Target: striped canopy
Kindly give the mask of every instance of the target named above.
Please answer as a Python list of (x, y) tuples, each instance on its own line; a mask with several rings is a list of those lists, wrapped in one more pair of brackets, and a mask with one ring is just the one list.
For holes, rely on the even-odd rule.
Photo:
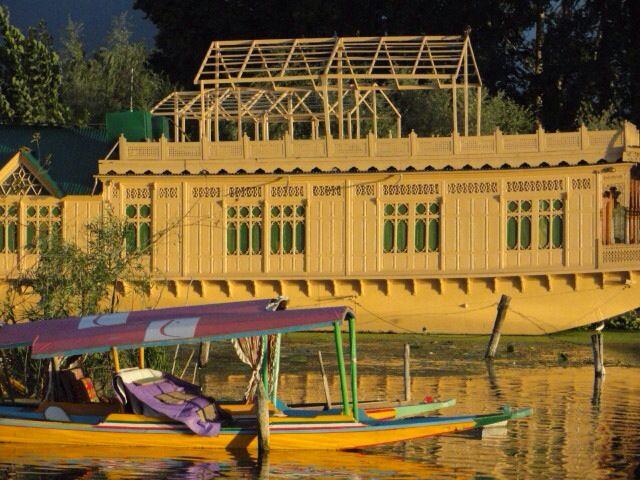
[(31, 345), (33, 358), (41, 358), (107, 351), (112, 347), (129, 348), (178, 344), (308, 330), (329, 326), (336, 322), (340, 322), (353, 313), (346, 307), (334, 307), (292, 310), (284, 310), (284, 299), (276, 299), (153, 310), (124, 312), (110, 314), (47, 320), (13, 325), (6, 325), (0, 328), (0, 348), (13, 348)]

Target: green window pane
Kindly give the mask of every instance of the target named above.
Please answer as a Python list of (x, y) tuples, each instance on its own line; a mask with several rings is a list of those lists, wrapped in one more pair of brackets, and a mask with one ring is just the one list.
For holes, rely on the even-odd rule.
[(30, 249), (31, 249), (35, 247), (36, 235), (36, 227), (35, 223), (32, 223), (32, 222), (27, 224), (26, 235), (26, 247)]
[(233, 218), (236, 216), (236, 212), (237, 213), (235, 208), (231, 207), (232, 208), (228, 208), (227, 215), (229, 218)]
[(385, 205), (384, 210), (385, 215), (391, 215), (395, 212), (395, 208), (394, 205), (390, 204), (386, 204), (388, 205)]
[(137, 210), (135, 206), (131, 205), (128, 205), (126, 208), (125, 212), (128, 218), (134, 218), (136, 215)]
[(292, 216), (293, 214), (293, 208), (290, 206), (286, 206), (284, 209), (284, 215), (287, 216)]
[(384, 222), (383, 243), (383, 251), (387, 253), (393, 251), (394, 245), (394, 225), (392, 221), (388, 220)]
[(406, 215), (408, 211), (408, 208), (406, 204), (402, 204), (398, 206), (398, 213), (401, 215)]
[(251, 241), (253, 254), (260, 254), (262, 247), (262, 227), (260, 223), (255, 223), (252, 227), (252, 237)]
[(539, 248), (544, 248), (548, 247), (549, 243), (549, 218), (545, 216), (541, 216), (539, 219)]
[(58, 217), (61, 215), (61, 211), (60, 207), (54, 207), (52, 210), (52, 212), (53, 216)]
[(554, 200), (553, 205), (554, 210), (561, 210), (563, 207), (563, 202), (560, 200)]
[(5, 250), (5, 225), (0, 223), (0, 251), (4, 252)]
[(425, 204), (419, 203), (416, 207), (416, 213), (423, 215), (426, 211), (426, 207)]
[[(248, 223), (244, 222), (240, 224), (239, 233), (239, 249), (241, 254), (249, 254), (249, 228)], [(248, 215), (248, 210), (247, 213)]]
[(273, 222), (271, 225), (271, 236), (270, 240), (271, 246), (271, 252), (274, 254), (278, 253), (280, 249), (280, 230), (278, 222)]
[(280, 214), (280, 208), (278, 207), (272, 207), (271, 211), (271, 215), (274, 217), (278, 217)]
[(520, 238), (520, 247), (524, 249), (528, 249), (531, 244), (531, 218), (527, 216), (521, 218)]
[(418, 220), (415, 224), (415, 252), (424, 252), (426, 248), (426, 225), (424, 220)]
[(436, 203), (431, 203), (429, 207), (429, 210), (431, 214), (435, 214), (439, 213), (439, 205)]
[(305, 215), (305, 210), (304, 206), (298, 206), (296, 209), (296, 215), (300, 217)]
[(521, 207), (522, 211), (527, 212), (531, 210), (531, 206), (532, 206), (530, 201), (522, 201), (521, 203)]
[(249, 214), (249, 208), (247, 207), (241, 207), (239, 211), (241, 217), (247, 217)]
[(438, 251), (439, 247), (439, 220), (435, 219), (431, 219), (429, 223), (429, 251), (432, 252)]
[(140, 215), (142, 218), (146, 218), (150, 217), (151, 213), (151, 207), (148, 205), (142, 205), (140, 208)]
[(227, 228), (227, 254), (235, 254), (237, 247), (237, 231), (235, 223), (228, 223)]
[(296, 253), (304, 253), (305, 249), (305, 222), (296, 222), (295, 233)]
[(14, 216), (16, 216), (18, 212), (18, 208), (16, 205), (12, 205), (9, 209), (8, 211), (9, 215)]
[(36, 212), (36, 208), (32, 206), (27, 209), (27, 214), (30, 218), (31, 217), (35, 216)]
[(261, 213), (261, 208), (257, 207), (254, 207), (252, 210), (252, 215), (255, 217), (260, 217), (262, 212)]
[(550, 205), (549, 201), (545, 200), (541, 200), (539, 203), (539, 209), (542, 211), (548, 211), (550, 206)]
[(150, 245), (150, 239), (151, 235), (150, 228), (150, 223), (144, 222), (139, 225), (139, 248), (143, 251), (147, 251)]
[(14, 221), (8, 224), (7, 233), (7, 244), (9, 252), (16, 252), (18, 243), (18, 232), (17, 225)]
[(40, 216), (44, 216), (42, 217), (48, 216), (49, 212), (49, 208), (44, 206), (40, 208)]
[(408, 226), (406, 220), (398, 221), (397, 228), (397, 252), (406, 252), (407, 248)]
[(507, 248), (511, 250), (516, 248), (517, 244), (517, 220), (514, 216), (507, 219)]
[(5, 208), (2, 206), (0, 206), (0, 216), (3, 216), (5, 213)]
[(126, 252), (131, 253), (135, 251), (137, 247), (137, 231), (135, 223), (129, 223), (126, 227), (125, 238)]
[(563, 245), (564, 232), (563, 231), (563, 218), (560, 214), (553, 217), (552, 226), (552, 244), (554, 248), (561, 248)]
[(517, 203), (514, 201), (510, 201), (508, 204), (507, 209), (508, 207), (509, 212), (515, 212), (517, 209)]
[(291, 222), (285, 222), (283, 226), (283, 238), (282, 245), (283, 243), (282, 252), (288, 254), (293, 253), (293, 226)]

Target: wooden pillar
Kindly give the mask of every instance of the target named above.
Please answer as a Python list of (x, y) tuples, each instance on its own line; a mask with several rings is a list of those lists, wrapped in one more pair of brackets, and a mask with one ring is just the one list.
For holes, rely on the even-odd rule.
[(291, 93), (288, 97), (288, 128), (289, 134), (292, 140), (294, 139), (294, 127), (293, 106), (293, 102), (292, 95)]
[(257, 119), (254, 119), (254, 140), (256, 141), (260, 140), (259, 129), (259, 123)]
[(112, 347), (111, 350), (112, 359), (115, 373), (119, 373), (120, 371), (120, 367), (118, 351), (116, 347)]
[(237, 112), (237, 140), (240, 141), (242, 140), (242, 112), (241, 95), (241, 91), (237, 90), (236, 94), (238, 111)]
[(328, 84), (328, 80), (325, 76), (322, 79), (323, 95), (322, 93), (323, 101), (324, 116), (325, 130), (325, 134), (326, 138), (330, 138), (331, 136), (330, 116), (329, 111)]
[(482, 97), (482, 87), (478, 85), (477, 89), (476, 106), (477, 110), (476, 117), (476, 135), (479, 136), (481, 135), (481, 119)]
[(452, 117), (453, 123), (453, 135), (457, 135), (458, 133), (457, 105), (457, 88), (455, 74), (452, 78), (452, 108), (453, 110), (452, 114), (453, 118)]
[(318, 351), (318, 356), (323, 384), (324, 391), (326, 400), (327, 409), (331, 409), (332, 405), (329, 385), (324, 365), (321, 351)]
[(355, 116), (356, 130), (355, 134), (357, 139), (359, 139), (361, 135), (360, 116), (360, 93), (357, 89), (354, 92), (356, 108), (355, 109)]
[(200, 107), (199, 130), (199, 138), (202, 142), (205, 138), (205, 103), (204, 84), (200, 82)]
[(498, 346), (501, 333), (501, 330), (511, 298), (505, 295), (502, 295), (498, 304), (496, 317), (490, 339), (485, 356), (486, 359), (493, 359), (496, 353)]
[(145, 351), (144, 347), (140, 347), (138, 351), (138, 367), (141, 369), (145, 368)]
[(593, 353), (594, 361), (594, 373), (596, 377), (600, 377), (604, 376), (605, 372), (604, 361), (603, 354), (604, 356), (603, 343), (603, 335), (601, 330), (597, 330), (591, 337)]
[(270, 432), (269, 425), (270, 421), (269, 416), (269, 405), (268, 394), (263, 383), (258, 381), (256, 400), (257, 400), (258, 439), (258, 451), (260, 456), (261, 456), (270, 450)]
[(213, 124), (214, 130), (214, 136), (213, 140), (217, 142), (219, 141), (219, 124), (220, 120), (219, 109), (219, 88), (216, 84), (215, 92), (214, 115), (214, 120)]
[(378, 118), (377, 117), (377, 92), (375, 88), (375, 86), (372, 92), (373, 97), (372, 99), (373, 121), (373, 134), (377, 137), (378, 133), (377, 122)]
[(344, 88), (342, 76), (342, 66), (343, 62), (342, 57), (342, 53), (341, 49), (338, 53), (338, 75), (339, 73), (338, 84), (337, 96), (338, 104), (337, 106), (338, 110), (338, 137), (343, 140), (344, 137), (344, 104), (343, 100)]
[(469, 96), (468, 92), (469, 88), (468, 81), (468, 37), (465, 41), (465, 47), (463, 56), (464, 76), (464, 90), (463, 94), (464, 106), (464, 135), (467, 136), (469, 135)]

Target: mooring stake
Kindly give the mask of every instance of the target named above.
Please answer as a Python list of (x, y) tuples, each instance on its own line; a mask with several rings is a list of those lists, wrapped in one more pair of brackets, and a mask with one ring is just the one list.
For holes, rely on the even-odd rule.
[(498, 346), (501, 334), (501, 330), (511, 298), (508, 296), (502, 295), (498, 304), (496, 317), (488, 346), (485, 355), (485, 359), (494, 359)]
[(602, 328), (605, 326), (602, 322), (596, 329), (595, 333), (591, 335), (592, 347), (593, 351), (594, 363), (594, 372), (596, 377), (600, 377), (604, 376), (605, 372), (604, 362), (603, 337)]
[(327, 409), (331, 409), (332, 405), (329, 386), (327, 377), (324, 365), (321, 351), (318, 351), (318, 356), (321, 372), (322, 377), (325, 396)]
[(410, 344), (406, 343), (404, 350), (404, 375), (405, 397), (405, 401), (409, 402), (412, 398), (411, 384), (410, 361)]
[(258, 440), (258, 451), (260, 456), (269, 452), (270, 448), (269, 414), (269, 401), (265, 386), (263, 382), (259, 380), (257, 387), (257, 394)]

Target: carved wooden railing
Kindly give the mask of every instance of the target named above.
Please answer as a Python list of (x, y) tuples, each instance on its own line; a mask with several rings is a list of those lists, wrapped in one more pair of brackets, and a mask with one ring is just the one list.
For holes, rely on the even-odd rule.
[(601, 245), (601, 262), (603, 266), (621, 266), (625, 265), (639, 267), (640, 265), (640, 244), (615, 244), (611, 245)]
[(524, 154), (542, 152), (571, 152), (592, 151), (603, 152), (603, 159), (608, 153), (620, 155), (625, 146), (638, 145), (638, 131), (632, 124), (626, 124), (624, 129), (619, 131), (588, 131), (584, 126), (575, 132), (548, 133), (541, 129), (532, 134), (505, 135), (498, 130), (492, 135), (483, 136), (419, 137), (413, 132), (407, 137), (397, 138), (379, 138), (371, 134), (361, 139), (334, 139), (329, 137), (321, 139), (292, 139), (287, 133), (281, 140), (253, 141), (246, 136), (240, 141), (170, 142), (163, 138), (156, 142), (128, 142), (121, 136), (119, 146), (119, 159), (135, 161), (158, 160), (258, 160), (314, 158), (344, 158), (357, 159), (395, 157), (409, 158), (426, 157), (453, 157)]

